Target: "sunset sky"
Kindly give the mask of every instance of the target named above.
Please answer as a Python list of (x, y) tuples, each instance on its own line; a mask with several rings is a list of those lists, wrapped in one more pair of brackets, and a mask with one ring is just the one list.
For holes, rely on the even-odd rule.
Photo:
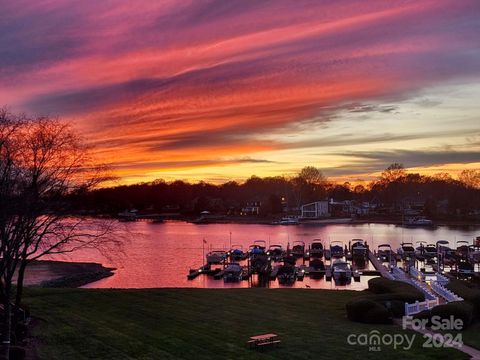
[(241, 180), (253, 174), (264, 176), (290, 174), (307, 165), (319, 167), (330, 178), (341, 180), (370, 179), (392, 162), (403, 163), (406, 167), (430, 173), (480, 167), (480, 0), (427, 1), (261, 1), (203, 0), (121, 1), (0, 0), (0, 106), (5, 105), (13, 111), (56, 116), (69, 121), (95, 146), (99, 161), (108, 162), (123, 183), (146, 181), (158, 178), (214, 181)]

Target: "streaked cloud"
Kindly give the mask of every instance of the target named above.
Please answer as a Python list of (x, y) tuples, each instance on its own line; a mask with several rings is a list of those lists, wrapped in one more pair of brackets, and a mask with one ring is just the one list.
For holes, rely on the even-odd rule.
[(125, 181), (154, 176), (220, 179), (228, 176), (240, 178), (255, 173), (262, 175), (293, 171), (304, 165), (315, 165), (326, 169), (341, 168), (344, 175), (357, 172), (356, 168), (348, 168), (340, 156), (356, 147), (366, 165), (355, 163), (359, 171), (375, 172), (389, 154), (411, 161), (411, 166), (429, 166), (440, 161), (473, 162), (472, 156), (454, 154), (454, 150), (424, 156), (421, 165), (408, 153), (446, 146), (458, 148), (466, 145), (478, 125), (480, 89), (475, 85), (480, 76), (480, 5), (478, 1), (429, 0), (420, 2), (296, 1), (128, 1), (114, 0), (71, 2), (66, 0), (14, 1), (0, 0), (2, 15), (0, 24), (0, 100), (17, 110), (56, 115), (74, 122), (80, 131), (97, 147), (99, 158), (113, 164)]

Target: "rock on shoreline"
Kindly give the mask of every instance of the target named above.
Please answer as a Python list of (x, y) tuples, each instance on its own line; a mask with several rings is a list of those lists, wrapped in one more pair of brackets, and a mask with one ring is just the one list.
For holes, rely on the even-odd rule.
[(59, 261), (42, 260), (35, 261), (28, 265), (25, 274), (25, 286), (55, 287), (62, 288), (72, 288), (79, 287), (106, 277), (113, 276), (115, 268), (108, 268), (98, 263), (69, 262)]

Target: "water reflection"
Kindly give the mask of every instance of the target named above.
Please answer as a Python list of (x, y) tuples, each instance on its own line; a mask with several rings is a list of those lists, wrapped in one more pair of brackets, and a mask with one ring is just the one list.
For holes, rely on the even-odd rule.
[[(64, 255), (60, 258), (76, 261), (94, 261), (119, 268), (115, 275), (87, 286), (101, 288), (192, 287), (239, 287), (258, 286), (258, 279), (236, 283), (228, 283), (202, 275), (193, 280), (187, 280), (186, 276), (190, 268), (198, 267), (204, 263), (204, 254), (210, 249), (228, 249), (231, 243), (241, 244), (245, 250), (257, 239), (263, 239), (268, 244), (280, 244), (285, 248), (297, 240), (304, 241), (307, 246), (316, 238), (322, 239), (327, 247), (331, 241), (341, 241), (347, 245), (352, 238), (363, 238), (373, 250), (382, 243), (389, 243), (395, 251), (403, 241), (433, 243), (440, 239), (449, 240), (451, 245), (455, 246), (457, 241), (466, 240), (471, 242), (474, 237), (480, 235), (480, 227), (454, 228), (445, 227), (427, 228), (404, 228), (396, 225), (378, 224), (345, 225), (347, 224), (321, 225), (279, 226), (248, 224), (220, 224), (198, 225), (182, 222), (167, 222), (160, 224), (144, 222), (127, 223), (131, 240), (125, 243), (124, 255), (112, 254), (110, 260), (99, 254), (90, 250), (75, 253), (67, 258)], [(360, 282), (353, 282), (347, 286), (337, 287), (332, 282), (305, 277), (304, 281), (296, 281), (292, 287), (364, 289), (369, 278), (363, 275)], [(268, 287), (280, 287), (277, 281), (271, 281)]]

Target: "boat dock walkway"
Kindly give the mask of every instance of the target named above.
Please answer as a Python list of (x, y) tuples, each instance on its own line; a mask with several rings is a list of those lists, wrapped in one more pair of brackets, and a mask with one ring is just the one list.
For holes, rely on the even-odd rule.
[(389, 272), (387, 268), (378, 260), (372, 252), (371, 250), (368, 250), (368, 255), (370, 262), (374, 265), (375, 269), (379, 272), (381, 276), (389, 279), (394, 280), (395, 278), (393, 274)]

